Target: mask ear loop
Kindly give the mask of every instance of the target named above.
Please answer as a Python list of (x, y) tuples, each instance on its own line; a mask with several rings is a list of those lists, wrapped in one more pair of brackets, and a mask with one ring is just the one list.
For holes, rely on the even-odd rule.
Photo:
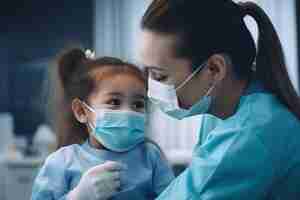
[(216, 84), (213, 84), (212, 87), (210, 87), (205, 95), (205, 96), (209, 96), (214, 88), (215, 88)]
[(90, 111), (94, 113), (96, 113), (96, 112), (93, 108), (83, 101), (80, 102)]
[(187, 79), (185, 80), (174, 89), (177, 91), (178, 91), (186, 85), (186, 83), (187, 83), (199, 72), (204, 68), (207, 63), (206, 62), (204, 63), (197, 68), (193, 73), (189, 75)]
[[(96, 115), (96, 111), (86, 103), (83, 101), (80, 102), (91, 112), (95, 113)], [(89, 122), (89, 119), (86, 124), (87, 126), (93, 130), (95, 130), (96, 127), (97, 126)]]

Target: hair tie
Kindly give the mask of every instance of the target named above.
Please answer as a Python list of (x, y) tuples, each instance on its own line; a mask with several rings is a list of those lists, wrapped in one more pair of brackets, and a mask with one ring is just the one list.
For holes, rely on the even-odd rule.
[(90, 49), (86, 49), (85, 52), (85, 56), (87, 59), (91, 59), (94, 60), (96, 56), (95, 55), (95, 51), (93, 51)]

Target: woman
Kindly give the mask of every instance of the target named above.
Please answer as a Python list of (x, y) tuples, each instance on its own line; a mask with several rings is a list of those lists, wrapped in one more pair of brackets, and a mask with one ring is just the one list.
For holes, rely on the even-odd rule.
[[(145, 13), (142, 20), (143, 35), (142, 50), (142, 60), (149, 72), (149, 87), (148, 96), (162, 111), (175, 118), (180, 119), (199, 114), (205, 114), (200, 134), (201, 142), (195, 147), (192, 161), (188, 168), (176, 179), (169, 186), (158, 199), (204, 199), (208, 200), (217, 199), (300, 199), (300, 102), (288, 76), (280, 41), (273, 26), (265, 12), (254, 3), (237, 4), (230, 0), (154, 0)], [(253, 17), (257, 22), (259, 33), (257, 50), (254, 41), (243, 20), (246, 15)]]

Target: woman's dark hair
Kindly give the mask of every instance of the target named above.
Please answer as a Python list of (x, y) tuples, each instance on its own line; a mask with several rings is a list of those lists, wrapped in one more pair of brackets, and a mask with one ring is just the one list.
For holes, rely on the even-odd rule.
[[(147, 10), (143, 17), (141, 25), (143, 29), (158, 33), (175, 35), (178, 39), (176, 50), (177, 56), (190, 59), (193, 63), (193, 66), (198, 66), (207, 59), (214, 54), (226, 54), (230, 56), (234, 69), (235, 73), (239, 79), (249, 79), (254, 76), (258, 78), (270, 92), (277, 96), (280, 101), (294, 114), (300, 119), (300, 101), (288, 75), (281, 43), (275, 29), (266, 13), (258, 6), (255, 3), (249, 2), (237, 4), (230, 0), (209, 0), (205, 1), (195, 0), (154, 0)], [(259, 34), (257, 50), (253, 39), (244, 21), (244, 17), (248, 15), (255, 19), (258, 26)], [(253, 72), (254, 62), (257, 71)]]
[(82, 144), (88, 137), (88, 131), (85, 124), (78, 122), (73, 114), (71, 106), (74, 99), (77, 98), (88, 103), (88, 98), (94, 91), (102, 80), (113, 75), (124, 74), (130, 74), (135, 76), (143, 82), (145, 82), (145, 78), (143, 73), (139, 68), (132, 64), (128, 63), (116, 58), (109, 57), (105, 57), (94, 59), (87, 58), (84, 51), (78, 48), (72, 49), (64, 52), (58, 57), (57, 70), (55, 74), (58, 79), (58, 83), (59, 83), (55, 89), (59, 91), (56, 100), (56, 114), (54, 123), (56, 127), (58, 135), (58, 148), (68, 145), (75, 144)]

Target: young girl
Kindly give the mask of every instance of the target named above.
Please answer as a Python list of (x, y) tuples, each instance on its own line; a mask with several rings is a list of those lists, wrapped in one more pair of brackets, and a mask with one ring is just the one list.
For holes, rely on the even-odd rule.
[[(165, 189), (174, 177), (173, 173), (157, 146), (145, 140), (144, 134), (145, 120), (145, 98), (146, 88), (143, 73), (135, 66), (115, 58), (105, 57), (94, 60), (86, 56), (81, 49), (73, 49), (62, 55), (58, 63), (58, 72), (64, 95), (64, 109), (62, 107), (60, 115), (63, 118), (59, 121), (65, 126), (59, 139), (60, 149), (49, 156), (45, 162), (36, 179), (33, 187), (32, 200), (60, 200), (64, 199), (81, 200), (128, 199), (133, 200), (154, 199)], [(64, 110), (71, 110), (65, 114)]]

